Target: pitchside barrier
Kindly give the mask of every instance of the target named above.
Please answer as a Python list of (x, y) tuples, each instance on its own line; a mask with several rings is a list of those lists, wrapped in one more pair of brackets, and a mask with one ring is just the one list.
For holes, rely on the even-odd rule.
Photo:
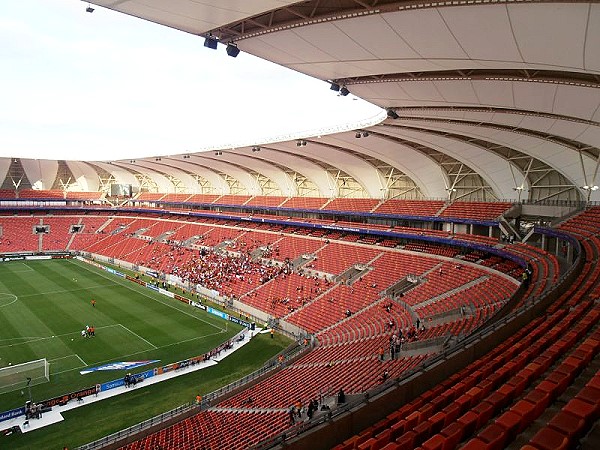
[[(247, 330), (242, 330), (230, 339), (204, 354), (154, 368), (133, 374), (132, 377), (137, 384), (148, 378), (175, 371), (195, 365), (207, 360), (230, 347), (233, 343), (244, 339)], [(125, 385), (124, 378), (114, 380), (96, 385), (39, 402), (44, 408), (51, 408), (54, 406), (67, 404), (71, 400), (77, 400)], [(25, 414), (25, 408), (18, 408), (0, 413), (0, 422), (6, 421)]]
[[(244, 327), (249, 330), (255, 330), (255, 323), (243, 320), (214, 308), (203, 305), (147, 282), (140, 280), (81, 256), (77, 256), (74, 258), (120, 277), (139, 284), (166, 296), (205, 310), (211, 314)], [(48, 408), (59, 404), (63, 405), (72, 399), (76, 399), (95, 394), (124, 385), (124, 379), (111, 381), (40, 402)], [(201, 355), (142, 372), (133, 375), (137, 381), (142, 381), (146, 378), (182, 368), (201, 362), (206, 356)], [(0, 413), (0, 422), (14, 418), (24, 414), (24, 408), (18, 408)], [(212, 355), (223, 350), (225, 346), (239, 339), (247, 330), (242, 330), (233, 338), (210, 351), (205, 355)], [(40, 381), (39, 373), (35, 376), (36, 384), (49, 381), (49, 367), (46, 361), (45, 372), (45, 381)], [(21, 378), (25, 380), (25, 385), (21, 386), (20, 384), (12, 389), (2, 391), (2, 381), (0, 377), (0, 394), (21, 388), (26, 387), (28, 374), (24, 379), (21, 374)], [(31, 362), (18, 365), (20, 366), (30, 364)], [(32, 385), (34, 379), (32, 375)]]

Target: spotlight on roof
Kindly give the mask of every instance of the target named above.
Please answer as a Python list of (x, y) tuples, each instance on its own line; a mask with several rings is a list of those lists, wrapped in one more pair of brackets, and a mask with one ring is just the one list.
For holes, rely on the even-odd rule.
[(189, 159), (190, 157), (190, 155), (186, 154), (184, 155), (183, 156), (184, 159)]
[(356, 138), (361, 138), (361, 134), (360, 132), (356, 132), (355, 137)]
[(388, 109), (387, 112), (387, 117), (391, 119), (398, 119), (401, 117), (392, 109)]
[(205, 47), (217, 50), (218, 39), (210, 34), (210, 35), (206, 37), (204, 43), (204, 47)]
[(302, 146), (306, 146), (307, 144), (308, 143), (304, 140), (299, 140), (296, 142), (296, 146), (298, 147)]
[(237, 57), (240, 52), (240, 50), (235, 43), (228, 43), (226, 49), (226, 53), (230, 56), (234, 58)]
[(367, 131), (363, 131), (362, 133), (362, 137), (367, 137), (371, 134)]
[(222, 155), (222, 151), (216, 151), (215, 154), (216, 156), (220, 156)]
[(346, 96), (351, 92), (345, 87), (347, 86), (343, 86), (339, 91), (340, 95), (342, 96)]
[(91, 13), (93, 13), (94, 12), (94, 8), (91, 7), (89, 3), (87, 9), (86, 7), (86, 12)]
[(334, 82), (332, 82), (330, 86), (330, 89), (334, 91), (339, 92), (340, 90), (340, 85)]
[(253, 147), (252, 148), (252, 152), (258, 152), (262, 149), (259, 148), (261, 147), (255, 146)]
[(132, 164), (136, 162), (133, 158), (131, 161), (130, 159), (130, 163), (132, 163)]
[(161, 161), (161, 159), (162, 158), (159, 157), (155, 158), (155, 161)]

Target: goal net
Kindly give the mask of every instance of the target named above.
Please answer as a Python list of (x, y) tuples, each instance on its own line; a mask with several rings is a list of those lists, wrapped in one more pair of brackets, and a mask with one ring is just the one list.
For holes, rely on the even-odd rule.
[(15, 365), (11, 365), (6, 367), (0, 368), (0, 394), (24, 388), (47, 382), (49, 382), (49, 365), (45, 358)]

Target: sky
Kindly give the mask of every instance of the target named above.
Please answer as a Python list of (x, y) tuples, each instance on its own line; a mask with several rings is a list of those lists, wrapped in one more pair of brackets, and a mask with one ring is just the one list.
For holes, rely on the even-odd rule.
[(330, 90), (328, 84), (241, 52), (237, 58), (228, 57), (221, 44), (216, 51), (203, 47), (203, 38), (99, 7), (91, 14), (84, 11), (88, 4), (78, 0), (2, 0), (0, 7), (0, 157), (83, 160), (108, 160), (177, 154), (217, 148), (228, 148), (317, 135), (381, 115), (379, 108), (350, 95), (342, 97)]

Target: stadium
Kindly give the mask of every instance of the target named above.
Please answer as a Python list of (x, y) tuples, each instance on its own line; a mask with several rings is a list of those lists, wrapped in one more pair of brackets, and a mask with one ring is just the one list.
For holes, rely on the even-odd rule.
[(243, 146), (111, 160), (0, 158), (0, 415), (0, 448), (249, 449), (540, 449), (597, 448), (600, 411), (599, 326), (600, 182), (600, 7), (597, 2), (324, 0), (235, 2), (180, 0), (165, 1), (87, 1), (82, 10), (108, 9), (199, 37), (207, 49), (235, 57), (251, 54), (316, 79), (333, 95), (360, 98), (382, 109), (359, 126), (317, 134), (300, 134)]

